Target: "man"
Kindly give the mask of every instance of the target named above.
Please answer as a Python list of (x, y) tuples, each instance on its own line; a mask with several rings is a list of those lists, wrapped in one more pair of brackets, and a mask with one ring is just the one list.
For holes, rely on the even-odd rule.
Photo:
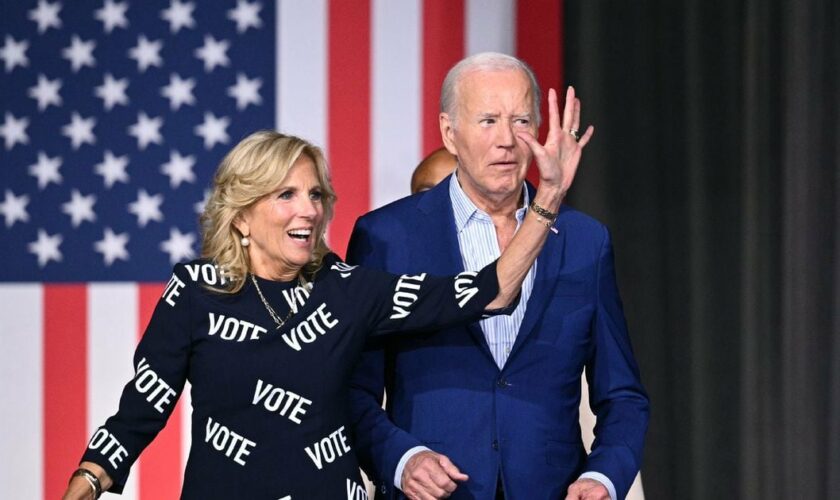
[[(379, 495), (392, 498), (402, 491), (410, 498), (520, 499), (557, 498), (588, 499), (623, 498), (639, 468), (648, 418), (648, 403), (633, 356), (615, 281), (611, 244), (608, 233), (600, 223), (564, 205), (555, 218), (548, 216), (553, 231), (523, 286), (520, 305), (511, 317), (487, 319), (476, 325), (390, 339), (368, 351), (353, 377), (350, 406), (355, 426), (355, 446), (363, 467), (377, 480)], [(534, 189), (523, 182), (530, 160), (550, 161), (544, 151), (571, 135), (577, 137), (580, 105), (569, 88), (561, 127), (556, 96), (549, 92), (549, 133), (544, 150), (534, 138), (539, 124), (539, 89), (530, 68), (517, 59), (501, 54), (485, 53), (469, 57), (451, 68), (442, 86), (440, 123), (444, 145), (459, 160), (457, 172), (429, 191), (400, 200), (358, 219), (348, 250), (348, 261), (400, 273), (431, 272), (441, 274), (472, 270), (499, 256), (525, 215)], [(581, 373), (585, 367), (590, 384), (590, 401), (598, 419), (593, 452), (587, 457), (581, 442), (578, 412)], [(388, 388), (387, 413), (380, 408), (383, 385)], [(560, 157), (577, 165), (581, 150)], [(584, 146), (593, 133), (591, 126), (579, 141)]]
[(457, 159), (445, 147), (441, 147), (430, 154), (420, 162), (414, 171), (411, 178), (411, 193), (413, 194), (431, 189), (452, 173), (457, 168)]

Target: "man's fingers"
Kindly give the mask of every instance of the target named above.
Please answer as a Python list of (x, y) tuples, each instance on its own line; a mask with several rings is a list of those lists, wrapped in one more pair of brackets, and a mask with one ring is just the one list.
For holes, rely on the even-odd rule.
[(403, 475), (403, 490), (409, 498), (426, 499), (448, 498), (457, 487), (456, 481), (462, 481), (468, 479), (466, 475), (461, 473), (453, 463), (446, 457), (431, 451), (422, 451), (412, 457), (406, 465)]
[(564, 105), (564, 109), (562, 126), (562, 130), (569, 131), (573, 125), (575, 96), (575, 91), (573, 87), (569, 86), (566, 93), (566, 99)]
[(570, 130), (579, 130), (580, 124), (581, 103), (579, 98), (574, 98), (574, 105), (573, 116)]
[(439, 463), (442, 468), (451, 479), (458, 481), (465, 481), (469, 479), (469, 475), (462, 473), (446, 456), (440, 455)]
[(579, 146), (582, 148), (586, 146), (594, 134), (594, 126), (590, 125), (587, 129), (583, 136), (582, 136), (578, 142)]
[(560, 121), (560, 117), (557, 94), (554, 88), (550, 88), (548, 95), (549, 127), (549, 141), (552, 134), (559, 134), (562, 129)]
[(539, 144), (538, 140), (528, 133), (522, 132), (516, 133), (516, 137), (526, 143), (535, 155), (539, 154), (543, 150), (543, 146)]
[(456, 484), (454, 482), (443, 468), (438, 467), (436, 468), (432, 468), (429, 472), (429, 479), (433, 485), (440, 489), (450, 493), (456, 488)]

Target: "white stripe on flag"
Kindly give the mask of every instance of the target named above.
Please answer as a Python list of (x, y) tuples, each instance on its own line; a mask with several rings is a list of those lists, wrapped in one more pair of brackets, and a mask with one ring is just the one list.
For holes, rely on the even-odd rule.
[(276, 120), (278, 129), (282, 132), (302, 137), (325, 149), (327, 145), (327, 65), (326, 49), (327, 37), (327, 12), (325, 0), (281, 0), (277, 9), (277, 49), (276, 80), (278, 86)]
[(516, 29), (516, 6), (514, 0), (467, 0), (465, 7), (465, 45), (466, 55), (487, 51), (499, 52), (514, 55), (515, 51)]
[(3, 346), (0, 350), (0, 393), (3, 399), (0, 433), (2, 464), (0, 471), (0, 498), (43, 498), (43, 430), (42, 426), (43, 398), (43, 296), (42, 287), (37, 284), (3, 284), (0, 288), (0, 315), (3, 319), (2, 336)]
[[(117, 411), (120, 397), (124, 387), (133, 377), (133, 354), (137, 345), (138, 313), (138, 286), (133, 283), (96, 283), (88, 285), (88, 418), (87, 427), (89, 436), (112, 415)], [(137, 478), (137, 467), (134, 467), (127, 481), (122, 498), (128, 500), (138, 498)]]
[(416, 0), (396, 2), (388, 0), (375, 0), (373, 4), (372, 35), (372, 84), (371, 137), (372, 159), (370, 208), (376, 208), (410, 193), (410, 179), (414, 168), (421, 158), (421, 73), (422, 59), (420, 47), (422, 12), (420, 2)]

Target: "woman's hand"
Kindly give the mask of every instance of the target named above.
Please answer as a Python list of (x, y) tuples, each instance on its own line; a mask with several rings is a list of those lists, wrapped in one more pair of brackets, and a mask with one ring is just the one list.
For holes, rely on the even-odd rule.
[[(96, 498), (89, 482), (83, 476), (76, 476), (71, 479), (61, 500), (90, 500)], [(99, 478), (100, 484), (103, 492), (108, 490), (113, 483), (111, 479), (102, 467), (92, 462), (82, 462), (78, 467), (87, 469)]]
[(524, 132), (517, 133), (517, 137), (525, 142), (530, 148), (535, 158), (540, 175), (540, 189), (544, 191), (548, 189), (559, 193), (560, 201), (564, 198), (574, 179), (580, 160), (583, 148), (587, 145), (594, 133), (594, 127), (590, 125), (578, 141), (576, 137), (580, 124), (581, 102), (575, 95), (574, 87), (568, 86), (561, 126), (557, 95), (555, 89), (549, 89), (548, 97), (549, 127), (545, 144), (541, 145), (532, 135)]

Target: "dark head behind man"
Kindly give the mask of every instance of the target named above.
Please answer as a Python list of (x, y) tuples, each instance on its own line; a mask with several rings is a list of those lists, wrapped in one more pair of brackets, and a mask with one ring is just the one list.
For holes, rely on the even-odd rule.
[(411, 193), (413, 194), (431, 189), (439, 183), (457, 168), (457, 158), (453, 155), (445, 148), (441, 147), (431, 153), (419, 163), (412, 174), (411, 183)]

